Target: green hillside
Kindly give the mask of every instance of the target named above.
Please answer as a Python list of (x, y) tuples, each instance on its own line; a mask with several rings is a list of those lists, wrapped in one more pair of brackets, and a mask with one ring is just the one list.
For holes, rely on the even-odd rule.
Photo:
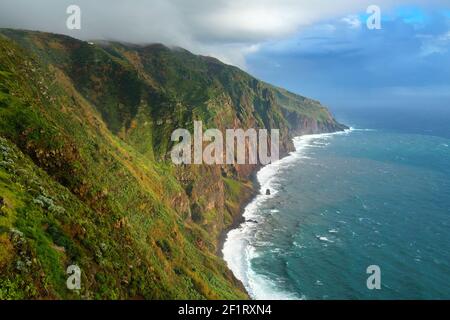
[[(194, 120), (202, 120), (205, 127), (228, 128), (280, 128), (281, 150), (284, 155), (293, 148), (291, 137), (297, 134), (334, 131), (344, 129), (320, 103), (261, 82), (240, 70), (209, 57), (196, 56), (183, 49), (159, 45), (139, 46), (105, 42), (92, 44), (61, 35), (4, 29), (0, 29), (0, 299), (236, 299), (247, 298), (247, 294), (217, 254), (220, 234), (238, 217), (243, 205), (254, 194), (250, 177), (257, 167), (253, 165), (217, 166), (175, 166), (170, 162), (171, 134), (176, 127), (192, 130)], [(77, 264), (82, 269), (82, 287), (80, 292), (66, 289), (66, 267)]]

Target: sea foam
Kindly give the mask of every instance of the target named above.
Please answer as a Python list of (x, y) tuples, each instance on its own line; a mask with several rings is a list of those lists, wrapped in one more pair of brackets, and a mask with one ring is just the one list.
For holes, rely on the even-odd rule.
[[(279, 171), (286, 167), (305, 159), (311, 159), (304, 155), (304, 151), (310, 147), (324, 147), (329, 144), (325, 142), (334, 135), (347, 134), (353, 130), (352, 128), (342, 132), (321, 134), (307, 135), (293, 138), (293, 142), (296, 150), (285, 157), (260, 169), (257, 174), (257, 180), (260, 186), (260, 192), (245, 208), (243, 215), (246, 221), (237, 228), (230, 231), (227, 236), (222, 252), (225, 260), (237, 279), (241, 281), (245, 287), (251, 298), (258, 300), (277, 300), (304, 299), (304, 297), (291, 292), (287, 292), (278, 286), (276, 280), (267, 277), (267, 276), (257, 273), (252, 267), (252, 260), (262, 253), (256, 251), (255, 243), (258, 226), (258, 224), (248, 222), (249, 220), (261, 222), (265, 219), (259, 209), (262, 204), (268, 199), (275, 197), (279, 190), (279, 186), (276, 181)], [(266, 194), (266, 189), (270, 189), (270, 194)]]

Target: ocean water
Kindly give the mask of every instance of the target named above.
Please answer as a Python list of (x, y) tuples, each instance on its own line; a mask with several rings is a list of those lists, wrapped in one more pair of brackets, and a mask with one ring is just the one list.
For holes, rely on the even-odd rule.
[[(353, 129), (343, 133), (306, 136), (293, 139), (297, 150), (289, 156), (260, 170), (256, 176), (261, 185), (261, 193), (245, 209), (246, 222), (229, 233), (223, 249), (224, 258), (238, 279), (242, 281), (252, 298), (257, 299), (450, 299), (450, 135), (435, 136), (426, 131), (396, 130), (374, 125), (374, 128)], [(381, 271), (381, 290), (368, 290), (366, 283), (368, 276), (366, 270), (369, 265), (378, 265)], [(271, 195), (265, 195), (267, 189), (271, 189)]]

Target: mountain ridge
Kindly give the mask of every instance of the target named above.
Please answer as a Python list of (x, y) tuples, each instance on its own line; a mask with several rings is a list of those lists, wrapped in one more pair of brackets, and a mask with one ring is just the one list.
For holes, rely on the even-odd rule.
[[(95, 44), (56, 34), (8, 29), (0, 29), (0, 192), (0, 275), (0, 298), (101, 299), (143, 298), (148, 299), (233, 299), (248, 298), (242, 285), (217, 255), (219, 234), (240, 215), (242, 207), (254, 193), (251, 177), (258, 165), (176, 166), (170, 162), (171, 132), (176, 128), (192, 129), (193, 120), (202, 120), (206, 128), (251, 128), (280, 129), (280, 151), (283, 156), (294, 149), (291, 139), (294, 135), (342, 130), (346, 127), (336, 122), (328, 110), (317, 102), (262, 82), (235, 67), (226, 65), (214, 58), (197, 56), (187, 51), (173, 50), (162, 45), (140, 47), (114, 42)], [(66, 267), (75, 263), (82, 269), (82, 289), (76, 293), (65, 288)]]

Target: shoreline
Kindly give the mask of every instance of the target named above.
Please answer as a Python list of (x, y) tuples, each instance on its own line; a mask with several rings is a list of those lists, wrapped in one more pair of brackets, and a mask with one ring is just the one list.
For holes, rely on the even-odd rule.
[[(269, 164), (257, 167), (251, 174), (249, 180), (251, 182), (253, 190), (250, 195), (246, 200), (241, 203), (239, 210), (239, 214), (233, 217), (232, 223), (221, 231), (218, 239), (217, 250), (216, 255), (218, 256), (226, 262), (224, 259), (223, 250), (225, 242), (226, 242), (228, 233), (233, 230), (238, 228), (242, 223), (246, 222), (244, 215), (245, 209), (250, 203), (254, 201), (260, 192), (261, 186), (258, 180), (257, 175), (259, 171), (270, 164)], [(289, 156), (291, 153), (296, 151), (294, 145), (294, 150), (290, 151), (286, 151), (277, 161)], [(296, 136), (293, 138), (303, 136), (305, 135), (301, 135), (300, 136)]]
[[(217, 255), (226, 263), (228, 269), (232, 272), (235, 277), (243, 286), (250, 299), (254, 300), (250, 294), (242, 281), (236, 277), (233, 270), (228, 266), (228, 262), (225, 260), (223, 251), (226, 242), (228, 238), (228, 233), (233, 230), (238, 229), (246, 220), (244, 216), (247, 206), (257, 199), (257, 197), (261, 192), (261, 185), (257, 178), (257, 174), (264, 168), (271, 164), (266, 164), (268, 165), (258, 167), (251, 175), (251, 179), (254, 189), (251, 196), (248, 200), (243, 202), (240, 209), (240, 213), (233, 218), (233, 223), (223, 230), (219, 236), (218, 249)], [(294, 141), (294, 139), (302, 137), (307, 136), (322, 134), (331, 134), (344, 133), (352, 130), (352, 128), (345, 128), (347, 129), (330, 132), (314, 133), (310, 134), (306, 134), (295, 136), (291, 139)], [(291, 155), (297, 151), (296, 147), (294, 150), (289, 152), (285, 154), (276, 161), (280, 161), (285, 158)]]
[(245, 209), (256, 197), (259, 193), (261, 186), (257, 178), (257, 173), (266, 166), (260, 166), (251, 174), (250, 179), (253, 189), (250, 195), (247, 200), (243, 201), (239, 209), (239, 214), (233, 217), (232, 223), (221, 231), (218, 239), (217, 252), (216, 254), (223, 260), (226, 262), (224, 259), (223, 250), (228, 234), (232, 230), (237, 229), (240, 225), (246, 221), (244, 215)]

